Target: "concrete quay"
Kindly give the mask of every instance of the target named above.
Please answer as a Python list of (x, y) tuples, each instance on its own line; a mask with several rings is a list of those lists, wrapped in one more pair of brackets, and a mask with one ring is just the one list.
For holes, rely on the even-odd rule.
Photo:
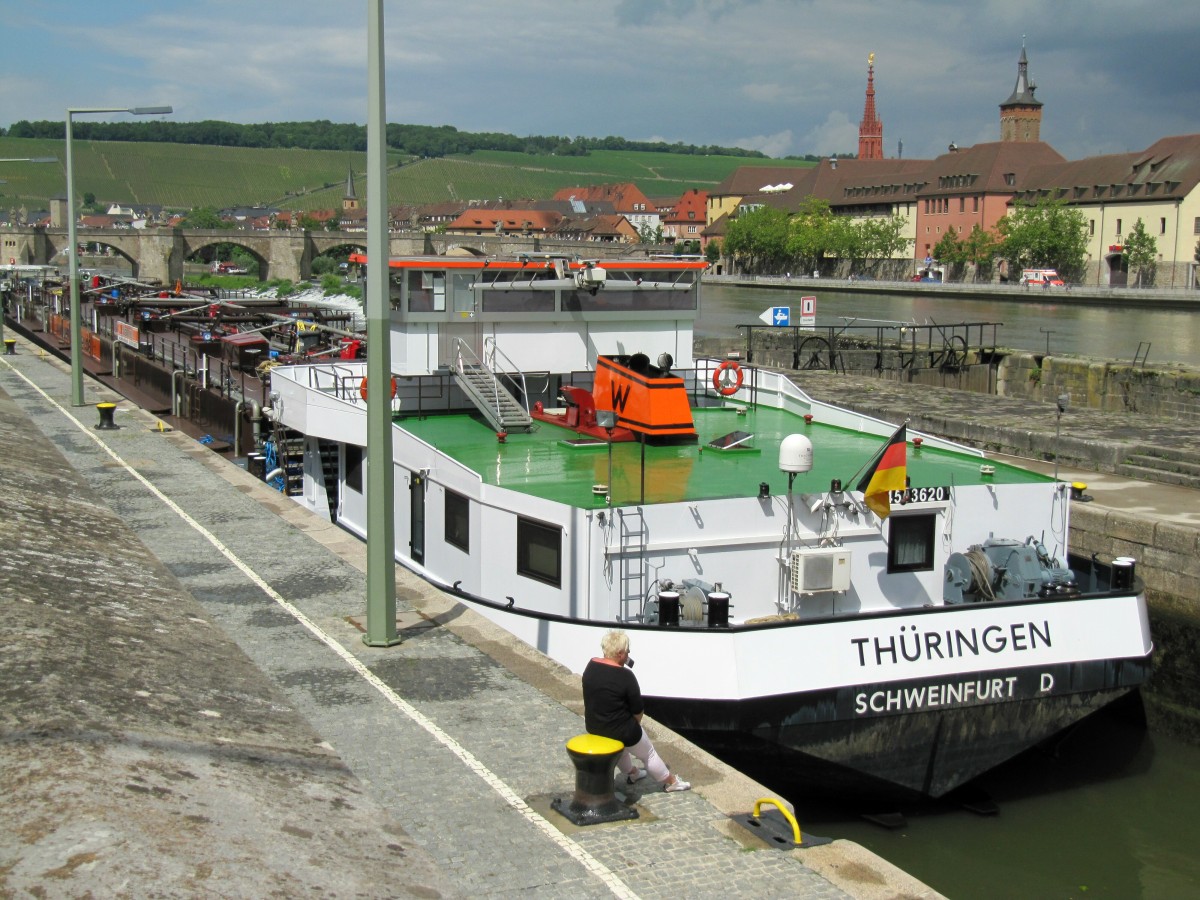
[[(353, 536), (313, 516), (224, 458), (89, 379), (86, 407), (71, 408), (67, 366), (21, 339), (15, 356), (0, 356), (0, 781), (0, 896), (460, 896), (909, 898), (939, 895), (857, 845), (843, 841), (807, 850), (776, 851), (730, 819), (771, 793), (655, 723), (649, 727), (662, 756), (695, 787), (682, 795), (637, 788), (638, 821), (576, 829), (548, 808), (552, 798), (571, 794), (574, 776), (562, 745), (583, 729), (579, 679), (402, 569), (397, 569), (399, 646), (380, 650), (361, 643), (366, 547)], [(116, 430), (100, 430), (96, 402), (116, 402)]]

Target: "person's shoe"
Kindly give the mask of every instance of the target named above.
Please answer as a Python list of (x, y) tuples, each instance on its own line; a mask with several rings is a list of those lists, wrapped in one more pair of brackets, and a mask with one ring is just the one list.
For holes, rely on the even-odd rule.
[(665, 792), (680, 792), (690, 790), (692, 784), (676, 776), (675, 781), (665, 786)]
[(646, 769), (637, 769), (627, 777), (626, 783), (632, 785), (646, 777), (647, 773)]

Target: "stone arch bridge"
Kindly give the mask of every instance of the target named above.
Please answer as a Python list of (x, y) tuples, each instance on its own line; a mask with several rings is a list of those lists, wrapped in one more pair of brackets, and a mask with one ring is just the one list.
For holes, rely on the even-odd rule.
[[(339, 247), (366, 248), (366, 232), (250, 231), (213, 229), (77, 229), (77, 241), (105, 246), (130, 263), (134, 279), (168, 284), (183, 278), (184, 261), (203, 249), (218, 244), (233, 244), (246, 250), (258, 261), (260, 279), (308, 280), (313, 258)], [(525, 252), (554, 252), (573, 256), (628, 255), (636, 245), (626, 245), (547, 241), (535, 237), (438, 235), (418, 232), (393, 232), (389, 237), (390, 256), (437, 255), (459, 252), (481, 255), (507, 255)], [(67, 270), (68, 231), (64, 228), (21, 227), (0, 230), (0, 264), (55, 265)]]

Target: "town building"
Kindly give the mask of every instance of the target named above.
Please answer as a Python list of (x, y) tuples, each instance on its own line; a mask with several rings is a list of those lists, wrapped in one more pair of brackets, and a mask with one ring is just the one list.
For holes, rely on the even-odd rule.
[(575, 200), (583, 202), (610, 201), (616, 214), (623, 215), (638, 232), (656, 233), (661, 224), (659, 213), (656, 207), (637, 186), (631, 183), (618, 183), (559, 189), (552, 197), (556, 200)]
[(703, 243), (724, 239), (729, 217), (767, 204), (795, 213), (810, 196), (827, 201), (834, 212), (859, 219), (898, 216), (907, 220), (904, 235), (912, 241), (905, 255), (918, 269), (948, 232), (964, 240), (976, 226), (994, 234), (998, 222), (1011, 211), (1014, 202), (1034, 203), (1043, 198), (1059, 199), (1078, 209), (1088, 222), (1089, 244), (1084, 282), (1117, 285), (1127, 282), (1122, 240), (1139, 219), (1157, 244), (1156, 286), (1194, 286), (1200, 224), (1200, 134), (1163, 138), (1143, 151), (1069, 161), (1039, 137), (1044, 107), (1029, 76), (1029, 63), (1024, 43), (1018, 61), (1016, 82), (1010, 95), (1000, 105), (1000, 140), (961, 148), (952, 142), (946, 152), (930, 160), (885, 159), (882, 155), (882, 126), (875, 112), (873, 57), (869, 57), (868, 82), (857, 159), (828, 159), (811, 169), (742, 166), (709, 193)]

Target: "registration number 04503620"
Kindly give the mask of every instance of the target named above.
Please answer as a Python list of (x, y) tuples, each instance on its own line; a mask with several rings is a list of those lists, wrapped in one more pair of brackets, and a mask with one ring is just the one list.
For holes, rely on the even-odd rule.
[(949, 488), (944, 486), (910, 488), (890, 492), (890, 503), (899, 504), (945, 501), (949, 499)]

